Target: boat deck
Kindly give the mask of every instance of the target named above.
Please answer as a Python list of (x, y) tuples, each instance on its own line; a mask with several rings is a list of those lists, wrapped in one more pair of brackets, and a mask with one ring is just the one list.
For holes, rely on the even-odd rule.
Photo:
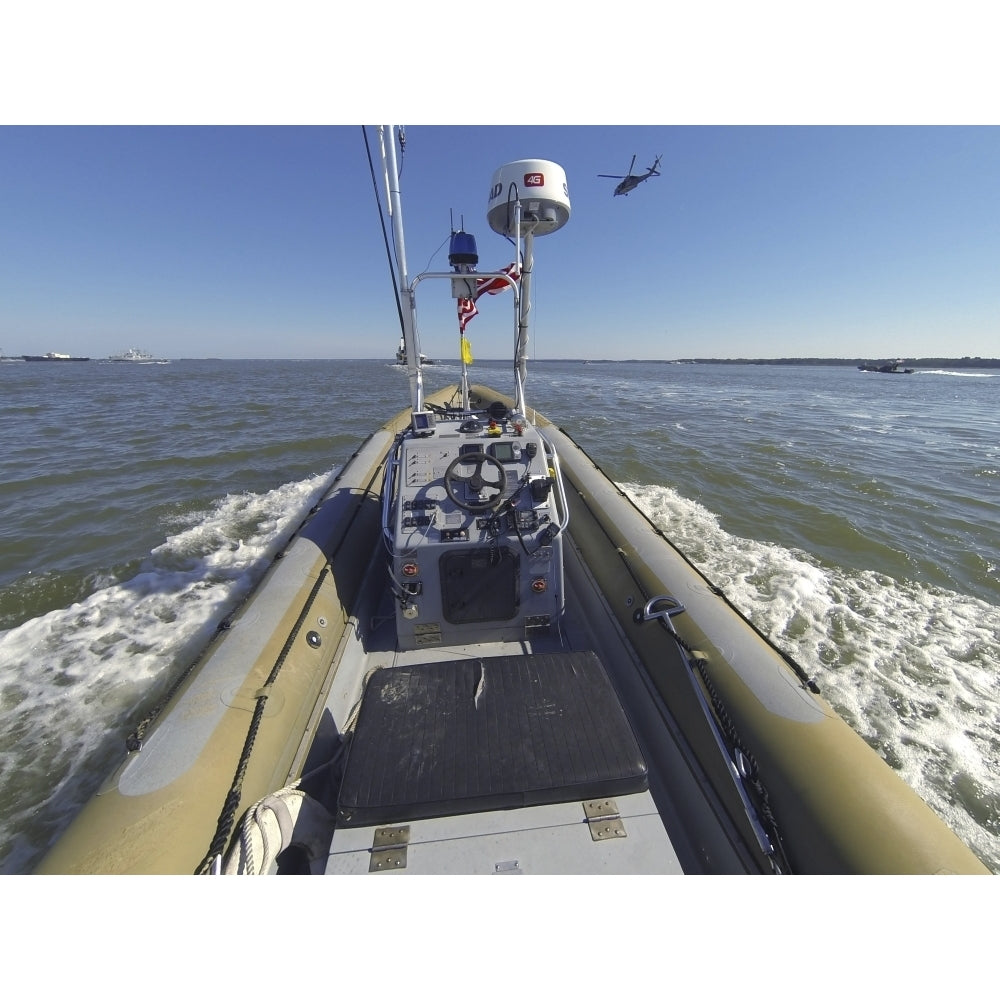
[[(588, 631), (583, 594), (568, 584), (568, 609), (560, 630), (523, 640), (401, 650), (397, 647), (392, 608), (377, 566), (372, 568), (361, 609), (367, 628), (357, 628), (343, 653), (328, 696), (323, 720), (304, 770), (317, 776), (302, 785), (337, 821), (327, 856), (313, 859), (310, 874), (364, 874), (393, 871), (415, 874), (608, 873), (679, 874), (697, 868), (698, 847), (686, 841), (674, 846), (664, 824), (674, 794), (685, 796), (684, 808), (695, 808), (704, 794), (677, 746), (645, 746), (624, 710), (605, 659), (618, 659), (616, 652), (593, 650), (600, 637)], [(742, 861), (732, 861), (733, 870), (745, 870)]]
[(681, 870), (648, 791), (647, 768), (635, 738), (602, 665), (592, 651), (458, 659), (382, 669), (369, 678), (341, 785), (335, 834), (326, 871), (336, 873), (401, 868), (459, 873), (546, 871), (660, 871)]

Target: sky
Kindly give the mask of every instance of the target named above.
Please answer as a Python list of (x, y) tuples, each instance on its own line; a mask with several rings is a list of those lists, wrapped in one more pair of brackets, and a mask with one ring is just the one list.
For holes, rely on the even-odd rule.
[[(146, 23), (145, 47), (124, 50), (114, 37), (79, 54), (80, 18), (45, 36), (45, 9), (4, 44), (17, 55), (22, 99), (0, 98), (0, 347), (6, 355), (57, 351), (100, 358), (134, 345), (163, 357), (343, 358), (392, 356), (400, 329), (364, 137), (376, 148), (375, 128), (346, 123), (409, 112), (401, 187), (409, 272), (447, 269), (447, 240), (453, 223), (476, 235), (482, 270), (498, 269), (513, 260), (511, 246), (485, 223), (488, 188), (498, 166), (522, 158), (552, 159), (566, 171), (573, 213), (565, 229), (536, 240), (531, 352), (534, 357), (608, 359), (837, 357), (898, 358), (1000, 356), (1000, 130), (981, 101), (989, 45), (960, 2), (953, 22), (879, 19), (869, 3), (861, 41), (839, 21), (786, 22), (800, 6), (763, 3), (756, 19), (783, 8), (786, 33), (756, 46), (744, 14), (713, 28), (714, 2), (702, 22), (679, 25), (702, 43), (713, 30), (712, 65), (727, 58), (729, 75), (704, 88), (704, 63), (687, 56), (679, 34), (631, 32), (627, 50), (616, 24), (594, 25), (584, 35), (617, 50), (617, 58), (554, 69), (535, 56), (529, 78), (507, 84), (497, 45), (456, 57), (453, 29), (431, 52), (450, 52), (447, 67), (417, 72), (398, 97), (378, 90), (377, 73), (354, 48), (312, 36), (294, 17), (272, 25), (258, 3), (240, 7), (258, 16), (223, 25), (224, 3), (214, 3), (199, 42), (186, 41), (176, 20)], [(421, 349), (434, 359), (459, 357), (455, 305), (444, 282), (422, 284), (417, 297)], [(485, 301), (466, 331), (478, 358), (508, 358), (514, 342), (511, 298)], [(31, 90), (41, 74), (25, 53), (44, 38), (64, 62), (62, 76)], [(636, 172), (662, 157), (659, 173), (626, 197), (613, 197), (615, 181), (598, 175), (627, 173), (634, 155)], [(788, 44), (802, 33), (851, 41), (837, 52)], [(891, 72), (873, 26), (881, 25), (904, 62)], [(231, 58), (232, 75), (202, 76), (214, 54)], [(948, 91), (932, 47), (951, 58)], [(369, 39), (337, 21), (338, 37)], [(453, 125), (471, 112), (488, 125)], [(466, 76), (486, 79), (481, 89), (458, 84)], [(619, 120), (668, 124), (583, 124)], [(114, 76), (115, 59), (132, 75)], [(784, 54), (780, 73), (768, 54)], [(316, 5), (291, 3), (293, 15)], [(193, 60), (180, 72), (182, 50)]]

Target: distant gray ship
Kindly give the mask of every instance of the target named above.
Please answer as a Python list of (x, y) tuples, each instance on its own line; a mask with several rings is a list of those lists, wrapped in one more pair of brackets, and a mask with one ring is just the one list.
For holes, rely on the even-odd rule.
[(109, 356), (108, 360), (114, 362), (147, 363), (157, 363), (159, 364), (168, 363), (167, 359), (155, 358), (148, 352), (135, 348), (130, 348), (119, 354)]

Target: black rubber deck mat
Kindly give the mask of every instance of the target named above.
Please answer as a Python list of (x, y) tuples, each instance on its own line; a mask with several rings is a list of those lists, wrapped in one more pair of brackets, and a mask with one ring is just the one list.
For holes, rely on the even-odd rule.
[(339, 799), (338, 823), (346, 827), (405, 822), (416, 819), (627, 794), (647, 788), (647, 769), (623, 710), (600, 661), (592, 651), (457, 660), (382, 669), (373, 674), (364, 693)]

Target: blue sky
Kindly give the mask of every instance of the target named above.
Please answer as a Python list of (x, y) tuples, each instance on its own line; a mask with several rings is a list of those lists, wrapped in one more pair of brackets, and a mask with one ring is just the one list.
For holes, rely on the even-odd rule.
[[(403, 210), (409, 271), (446, 270), (451, 215), (477, 237), (481, 271), (509, 264), (511, 247), (484, 222), (493, 170), (510, 160), (532, 157), (554, 160), (567, 171), (573, 214), (565, 229), (536, 241), (533, 355), (583, 358), (1000, 356), (1000, 128), (993, 126), (409, 126), (402, 163)], [(0, 340), (5, 354), (59, 351), (102, 357), (133, 344), (167, 357), (282, 358), (382, 357), (393, 353), (399, 332), (361, 126), (8, 126), (0, 128)], [(459, 335), (445, 284), (427, 282), (418, 293), (422, 347), (431, 357), (457, 357)], [(509, 357), (512, 340), (510, 299), (488, 299), (467, 330), (477, 358)], [(634, 153), (638, 170), (662, 153), (661, 173), (626, 197), (612, 197), (615, 182), (597, 175), (626, 173)]]

